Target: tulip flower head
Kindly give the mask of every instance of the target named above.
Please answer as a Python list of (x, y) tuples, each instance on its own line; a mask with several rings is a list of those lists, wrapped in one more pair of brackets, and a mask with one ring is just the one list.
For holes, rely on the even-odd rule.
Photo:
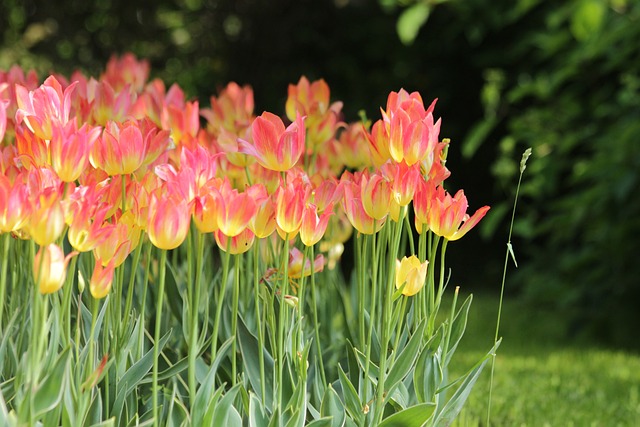
[(254, 120), (251, 126), (253, 144), (243, 140), (239, 140), (239, 145), (240, 152), (250, 155), (256, 158), (259, 164), (268, 169), (281, 172), (291, 169), (299, 160), (305, 150), (305, 130), (303, 117), (297, 116), (295, 121), (286, 128), (279, 117), (269, 112), (265, 112)]
[(189, 228), (191, 212), (186, 200), (175, 191), (171, 191), (170, 187), (164, 186), (156, 190), (151, 196), (148, 213), (147, 232), (150, 239), (153, 245), (161, 249), (167, 250), (174, 249), (181, 245), (186, 238)]
[(464, 194), (463, 190), (459, 190), (453, 197), (448, 193), (440, 189), (437, 192), (429, 211), (428, 216), (429, 227), (434, 233), (451, 241), (460, 239), (485, 216), (490, 207), (486, 206), (479, 208), (471, 217), (466, 213), (468, 206), (467, 198)]
[(99, 299), (106, 297), (111, 289), (112, 285), (115, 267), (114, 258), (105, 265), (102, 259), (96, 258), (96, 260), (92, 276), (90, 282), (90, 293), (94, 298)]
[(428, 263), (428, 261), (421, 263), (415, 255), (408, 257), (403, 257), (402, 260), (396, 260), (396, 289), (402, 288), (402, 294), (406, 296), (413, 296), (421, 290), (425, 283)]
[(75, 256), (78, 252), (73, 252), (65, 257), (63, 250), (58, 245), (52, 244), (42, 246), (35, 256), (33, 262), (33, 272), (35, 282), (41, 294), (49, 294), (58, 291), (64, 284), (66, 277), (66, 271), (67, 265), (71, 257)]
[(43, 140), (50, 140), (53, 135), (53, 125), (60, 125), (64, 126), (69, 120), (71, 105), (71, 95), (74, 90), (77, 83), (73, 83), (63, 90), (62, 85), (54, 76), (50, 76), (40, 87), (34, 90), (30, 91), (22, 85), (16, 84), (16, 96), (18, 107), (16, 114), (16, 125), (25, 122), (30, 131)]

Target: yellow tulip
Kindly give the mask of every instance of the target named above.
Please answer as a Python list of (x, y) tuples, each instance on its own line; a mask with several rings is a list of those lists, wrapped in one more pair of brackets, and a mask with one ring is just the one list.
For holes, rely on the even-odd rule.
[(396, 260), (396, 288), (399, 289), (404, 285), (402, 292), (405, 296), (410, 296), (414, 295), (421, 290), (425, 283), (427, 270), (428, 261), (421, 263), (415, 255), (410, 256), (412, 257), (403, 257), (402, 260)]

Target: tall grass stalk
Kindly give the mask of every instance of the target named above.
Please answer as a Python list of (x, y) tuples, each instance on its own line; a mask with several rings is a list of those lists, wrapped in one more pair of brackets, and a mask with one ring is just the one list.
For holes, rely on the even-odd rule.
[[(515, 214), (517, 206), (517, 202), (523, 174), (526, 168), (526, 163), (532, 152), (531, 148), (529, 148), (523, 153), (520, 165), (520, 172), (516, 189), (510, 223), (507, 246), (503, 269), (499, 302), (494, 340), (494, 344), (498, 342), (499, 336), (500, 326), (502, 311), (507, 269), (509, 258), (511, 256), (517, 268), (517, 264), (511, 242), (511, 240), (515, 218)], [(491, 369), (488, 402), (486, 426), (490, 426), (491, 414), (491, 407), (494, 375), (496, 354), (493, 352), (491, 359)]]

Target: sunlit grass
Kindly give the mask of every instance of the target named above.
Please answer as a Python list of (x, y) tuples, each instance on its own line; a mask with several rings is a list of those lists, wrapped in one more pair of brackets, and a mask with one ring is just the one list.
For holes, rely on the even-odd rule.
[[(562, 313), (531, 307), (516, 300), (506, 300), (500, 334), (504, 338), (496, 359), (491, 415), (491, 425), (498, 426), (635, 426), (640, 418), (640, 355), (571, 342), (567, 337), (567, 322)], [(497, 307), (497, 296), (481, 296), (474, 299), (469, 317), (468, 329), (456, 355), (459, 361), (455, 366), (470, 366), (491, 345)], [(490, 370), (487, 366), (473, 391), (455, 426), (486, 426)]]

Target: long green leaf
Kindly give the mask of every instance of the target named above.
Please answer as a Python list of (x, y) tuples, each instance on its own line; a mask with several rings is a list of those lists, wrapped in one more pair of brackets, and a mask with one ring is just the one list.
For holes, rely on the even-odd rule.
[(345, 407), (351, 416), (353, 418), (360, 424), (361, 419), (363, 416), (362, 408), (363, 406), (359, 396), (354, 386), (348, 378), (339, 364), (338, 369), (340, 383), (342, 390)]
[(273, 390), (273, 379), (271, 374), (273, 371), (274, 361), (270, 354), (264, 349), (259, 349), (257, 338), (250, 333), (245, 324), (244, 319), (240, 315), (237, 330), (240, 349), (246, 374), (252, 387), (254, 392), (262, 399), (261, 392), (260, 364), (259, 359), (261, 353), (264, 360), (265, 382), (265, 390), (267, 390), (266, 396), (264, 396), (265, 403), (268, 408), (272, 406), (273, 398), (272, 394), (267, 391)]
[(395, 388), (409, 373), (414, 366), (415, 361), (419, 354), (419, 350), (422, 342), (425, 326), (426, 328), (426, 320), (423, 320), (409, 340), (407, 344), (394, 363), (390, 370), (385, 382), (388, 386), (387, 390), (387, 396), (391, 396)]
[(201, 384), (196, 394), (194, 401), (191, 405), (192, 425), (203, 425), (203, 421), (210, 409), (221, 395), (224, 389), (221, 385), (216, 391), (215, 386), (217, 375), (218, 366), (224, 358), (234, 338), (230, 337), (220, 348), (216, 357), (209, 369), (207, 375)]
[(378, 427), (421, 427), (432, 416), (436, 406), (434, 403), (421, 403), (396, 413), (390, 416), (381, 422)]
[(230, 425), (229, 420), (231, 411), (234, 410), (233, 403), (242, 383), (238, 383), (228, 391), (216, 406), (211, 419), (205, 418), (203, 425), (214, 427), (226, 427)]
[(464, 379), (459, 387), (436, 417), (436, 421), (435, 425), (445, 427), (450, 425), (460, 412), (481, 372), (488, 361), (499, 347), (501, 340), (499, 340), (489, 352), (463, 377)]
[(338, 395), (331, 385), (330, 383), (325, 390), (321, 406), (320, 411), (322, 417), (332, 417), (332, 427), (342, 427), (345, 422), (345, 412), (344, 407)]
[(449, 363), (463, 335), (466, 328), (469, 310), (472, 302), (473, 296), (469, 295), (456, 314), (451, 326), (451, 332), (449, 344), (445, 358), (445, 368)]
[(40, 418), (41, 416), (57, 407), (62, 399), (63, 394), (70, 372), (70, 357), (71, 355), (69, 347), (59, 355), (54, 365), (42, 382), (38, 387), (34, 400), (34, 406), (33, 410), (36, 418)]
[[(112, 406), (111, 416), (112, 415), (119, 419), (122, 413), (124, 403), (126, 398), (131, 392), (143, 379), (153, 367), (153, 360), (154, 348), (152, 347), (143, 357), (131, 366), (119, 381), (116, 387), (116, 397)], [(157, 344), (161, 352), (171, 335), (171, 330), (164, 335)]]
[(251, 392), (250, 391), (249, 413), (249, 427), (268, 427), (268, 418), (265, 414), (264, 409), (259, 399), (255, 393)]

